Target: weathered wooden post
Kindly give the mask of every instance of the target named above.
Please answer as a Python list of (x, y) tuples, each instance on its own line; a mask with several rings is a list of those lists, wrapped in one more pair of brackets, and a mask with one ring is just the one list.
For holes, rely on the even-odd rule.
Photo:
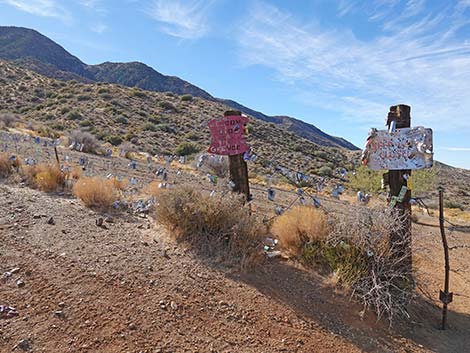
[(230, 179), (233, 183), (233, 191), (245, 195), (246, 200), (250, 200), (250, 194), (248, 176), (248, 169), (246, 161), (244, 159), (244, 153), (249, 151), (249, 147), (243, 137), (245, 124), (248, 122), (248, 118), (239, 111), (231, 111), (224, 112), (224, 118), (220, 120), (215, 119), (210, 121), (208, 125), (211, 130), (212, 136), (212, 142), (208, 152), (221, 155), (228, 155), (229, 161), (229, 169)]
[[(391, 234), (390, 241), (394, 244), (402, 244), (402, 247), (397, 249), (397, 257), (406, 259), (402, 264), (408, 268), (411, 274), (412, 266), (411, 235), (411, 206), (410, 202), (411, 196), (411, 188), (408, 187), (408, 181), (411, 176), (411, 170), (406, 169), (400, 170), (389, 170), (388, 174), (388, 178), (390, 190), (390, 198), (397, 197), (398, 199), (395, 205), (404, 223), (402, 228), (398, 231)], [(389, 128), (389, 132), (393, 133), (396, 129), (407, 128), (411, 128), (411, 118), (410, 113), (411, 107), (407, 105), (402, 104), (391, 106), (388, 115), (386, 124)], [(403, 196), (399, 194), (405, 189), (406, 191)]]
[(371, 129), (362, 157), (362, 163), (374, 170), (389, 170), (384, 176), (383, 180), (390, 188), (390, 207), (397, 208), (400, 217), (404, 223), (398, 230), (393, 231), (390, 237), (390, 242), (399, 263), (411, 275), (412, 267), (411, 234), (411, 169), (431, 168), (433, 163), (432, 129), (421, 127), (411, 128), (410, 106), (405, 105), (390, 106), (386, 124), (389, 128), (388, 131), (383, 130)]

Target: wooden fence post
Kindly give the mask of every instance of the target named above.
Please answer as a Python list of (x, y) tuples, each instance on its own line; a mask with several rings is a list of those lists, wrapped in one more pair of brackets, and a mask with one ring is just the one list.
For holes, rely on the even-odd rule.
[[(248, 169), (247, 164), (243, 157), (243, 154), (236, 155), (229, 155), (229, 171), (231, 180), (234, 184), (233, 191), (239, 193), (244, 194), (247, 201), (250, 199), (250, 194), (248, 176)], [(239, 111), (226, 111), (223, 116), (240, 116), (243, 114)]]
[[(411, 237), (411, 204), (410, 206), (411, 191), (408, 187), (408, 180), (411, 176), (411, 170), (389, 170), (388, 175), (390, 190), (390, 197), (397, 196), (398, 197), (403, 187), (407, 188), (405, 195), (401, 201), (397, 202), (395, 207), (397, 208), (405, 223), (403, 229), (392, 233), (390, 239), (392, 243), (402, 244), (402, 248), (398, 250), (397, 257), (401, 258), (406, 256), (406, 261), (402, 264), (407, 267), (411, 274), (412, 266)], [(411, 120), (410, 113), (411, 107), (407, 105), (401, 104), (395, 106), (391, 106), (388, 114), (387, 123), (389, 130), (394, 130), (394, 128), (409, 128), (411, 125)]]

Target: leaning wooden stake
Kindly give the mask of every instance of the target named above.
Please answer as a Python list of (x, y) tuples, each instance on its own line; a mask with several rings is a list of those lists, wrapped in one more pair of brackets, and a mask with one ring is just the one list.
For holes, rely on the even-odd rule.
[(445, 331), (447, 324), (447, 308), (448, 304), (452, 302), (453, 297), (453, 293), (449, 292), (449, 277), (450, 273), (449, 256), (449, 250), (446, 237), (444, 223), (443, 191), (444, 193), (443, 187), (439, 187), (439, 217), (440, 229), (442, 240), (443, 247), (444, 251), (445, 265), (445, 274), (444, 291), (440, 291), (440, 299), (443, 303), (442, 321), (441, 328)]

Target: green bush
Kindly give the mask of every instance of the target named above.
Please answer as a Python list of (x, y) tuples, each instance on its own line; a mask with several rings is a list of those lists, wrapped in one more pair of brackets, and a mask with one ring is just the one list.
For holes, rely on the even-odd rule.
[(333, 172), (332, 168), (328, 166), (322, 166), (318, 171), (318, 175), (325, 176), (331, 176)]
[(82, 118), (81, 114), (75, 111), (72, 111), (65, 117), (69, 120), (78, 120)]
[(147, 96), (147, 94), (146, 93), (142, 91), (137, 89), (133, 89), (131, 92), (131, 97), (146, 98)]
[(121, 144), (123, 140), (120, 136), (114, 135), (110, 135), (112, 136), (107, 136), (103, 139), (108, 142), (114, 146), (117, 146)]
[(125, 116), (121, 115), (120, 115), (114, 119), (118, 123), (127, 125), (128, 124), (128, 120)]
[(166, 101), (163, 101), (159, 103), (159, 106), (164, 109), (167, 110), (176, 111), (176, 107), (170, 102)]
[(358, 191), (362, 191), (367, 193), (376, 194), (380, 193), (381, 187), (381, 183), (382, 177), (381, 172), (374, 171), (365, 166), (361, 166), (355, 170), (355, 175), (350, 175), (349, 185), (353, 190)]
[(193, 143), (187, 142), (182, 142), (176, 147), (175, 152), (177, 155), (181, 156), (190, 155), (196, 153), (200, 151), (200, 147), (197, 145)]
[(193, 96), (190, 94), (184, 94), (186, 95), (182, 95), (180, 98), (181, 101), (186, 102), (191, 101), (193, 100)]
[(143, 125), (143, 130), (146, 131), (152, 131), (154, 132), (158, 130), (156, 125), (150, 122), (148, 122)]

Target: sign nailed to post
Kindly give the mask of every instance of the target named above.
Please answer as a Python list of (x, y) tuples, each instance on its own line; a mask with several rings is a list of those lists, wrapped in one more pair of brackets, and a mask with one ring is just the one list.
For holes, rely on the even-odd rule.
[(222, 155), (238, 155), (248, 151), (250, 148), (244, 138), (244, 127), (248, 120), (247, 116), (240, 116), (228, 115), (230, 116), (225, 116), (221, 119), (214, 119), (209, 122), (208, 125), (211, 131), (212, 138), (212, 142), (208, 150), (210, 153)]
[(432, 128), (416, 127), (414, 128), (402, 128), (392, 132), (381, 130), (372, 129), (369, 134), (363, 154), (362, 159), (362, 164), (367, 166), (373, 170), (405, 170), (429, 168), (433, 166)]

